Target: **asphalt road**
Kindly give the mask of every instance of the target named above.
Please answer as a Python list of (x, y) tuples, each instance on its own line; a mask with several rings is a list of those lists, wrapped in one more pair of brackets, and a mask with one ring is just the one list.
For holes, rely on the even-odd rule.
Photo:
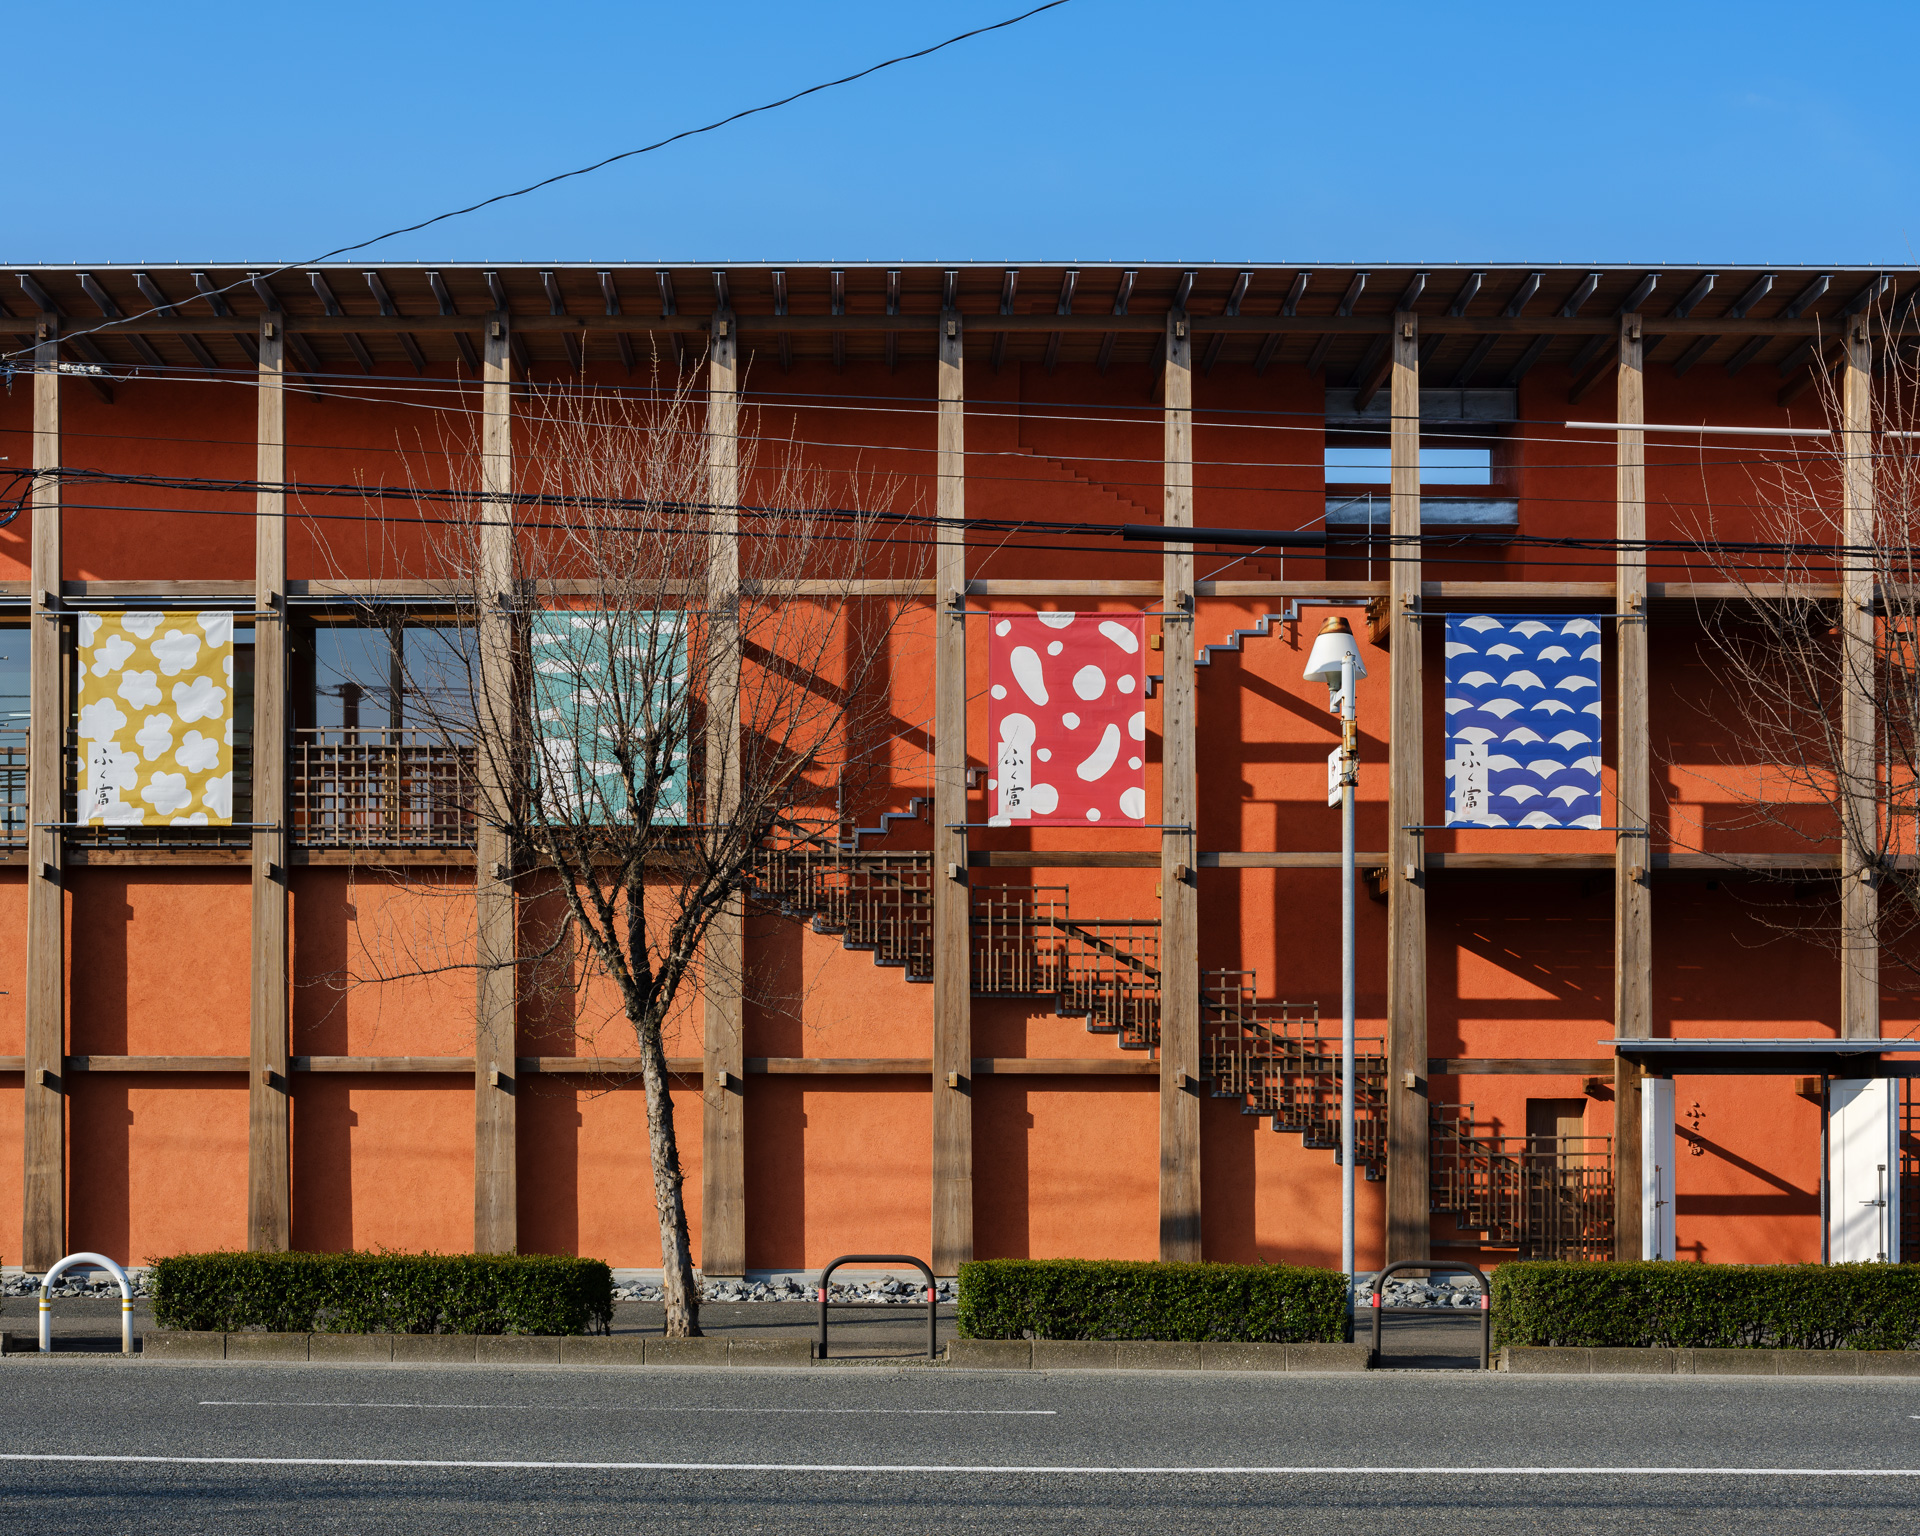
[(1762, 1378), (1514, 1378), (1458, 1372), (1391, 1372), (1357, 1376), (974, 1372), (885, 1366), (767, 1371), (189, 1366), (72, 1356), (0, 1362), (7, 1428), (0, 1451), (0, 1529), (162, 1533), (257, 1531), (549, 1532), (991, 1532), (1380, 1531), (1409, 1525), (1477, 1532), (1908, 1532), (1919, 1523), (1920, 1383)]

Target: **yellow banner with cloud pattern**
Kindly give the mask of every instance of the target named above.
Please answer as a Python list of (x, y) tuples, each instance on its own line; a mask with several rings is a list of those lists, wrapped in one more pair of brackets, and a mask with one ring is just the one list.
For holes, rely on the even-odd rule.
[(163, 826), (231, 824), (233, 795), (233, 621), (230, 612), (139, 612), (84, 614), (78, 622), (78, 734), (83, 755), (77, 820), (93, 824)]

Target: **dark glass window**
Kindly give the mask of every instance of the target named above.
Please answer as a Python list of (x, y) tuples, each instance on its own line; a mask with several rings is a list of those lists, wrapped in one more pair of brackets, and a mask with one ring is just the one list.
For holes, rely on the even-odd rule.
[(351, 733), (390, 730), (396, 728), (435, 729), (466, 721), (470, 683), (466, 655), (470, 632), (456, 626), (409, 625), (405, 626), (323, 625), (295, 631), (292, 644), (292, 685), (295, 725), (301, 729)]
[(27, 828), (27, 734), (29, 719), (28, 653), (31, 629), (25, 625), (0, 626), (0, 835), (14, 841), (25, 837)]

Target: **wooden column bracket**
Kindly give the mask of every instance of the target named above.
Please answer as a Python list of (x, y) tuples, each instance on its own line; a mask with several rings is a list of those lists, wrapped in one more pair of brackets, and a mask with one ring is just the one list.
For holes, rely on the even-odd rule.
[[(519, 699), (514, 680), (515, 631), (508, 604), (513, 588), (512, 490), (515, 482), (511, 430), (511, 328), (505, 313), (495, 313), (485, 329), (482, 358), (480, 592), (476, 623), (479, 670), (476, 839), (475, 876), (477, 940), (475, 1042), (475, 1251), (510, 1252), (517, 1250), (517, 1101), (509, 1082), (503, 1090), (489, 1082), (490, 1063), (515, 1059), (517, 1010), (515, 897), (512, 882), (515, 852), (504, 826), (511, 820), (506, 798), (514, 781), (509, 757), (517, 748)], [(508, 871), (505, 878), (490, 875), (496, 868)]]
[[(1185, 1087), (1190, 1068), (1200, 1060), (1200, 991), (1197, 884), (1181, 873), (1198, 862), (1195, 830), (1197, 811), (1194, 561), (1191, 546), (1167, 545), (1163, 559), (1165, 680), (1162, 691), (1161, 918), (1159, 1254), (1164, 1261), (1197, 1261), (1202, 1257), (1201, 1102)], [(1194, 526), (1191, 324), (1182, 310), (1167, 316), (1163, 370), (1164, 432), (1164, 523), (1168, 526)]]
[(1429, 1102), (1419, 1074), (1428, 1058), (1427, 1017), (1426, 896), (1421, 835), (1408, 829), (1425, 823), (1422, 666), (1424, 649), (1419, 614), (1421, 583), (1420, 413), (1418, 323), (1410, 312), (1394, 316), (1390, 389), (1390, 528), (1392, 551), (1389, 606), (1394, 642), (1390, 680), (1389, 795), (1389, 862), (1403, 876), (1388, 883), (1388, 1103), (1385, 1259), (1390, 1262), (1431, 1256)]
[[(1651, 859), (1648, 813), (1652, 788), (1649, 701), (1649, 642), (1646, 614), (1647, 574), (1644, 550), (1627, 546), (1643, 542), (1646, 534), (1644, 430), (1644, 346), (1640, 314), (1629, 313), (1620, 317), (1616, 354), (1617, 386), (1616, 536), (1622, 543), (1617, 556), (1616, 589), (1621, 616), (1616, 621), (1617, 693), (1616, 832), (1614, 893), (1615, 963), (1614, 1025), (1617, 1038), (1650, 1038), (1652, 1031), (1652, 894), (1644, 876)], [(1641, 1073), (1633, 1063), (1616, 1057), (1614, 1085), (1614, 1226), (1616, 1259), (1637, 1261), (1641, 1256)]]
[[(1875, 562), (1869, 557), (1853, 556), (1841, 560), (1841, 742), (1840, 789), (1848, 803), (1843, 813), (1841, 903), (1841, 1017), (1843, 1038), (1875, 1038), (1880, 1033), (1878, 903), (1872, 856), (1880, 834), (1876, 726)], [(1843, 474), (1842, 543), (1855, 549), (1877, 545), (1874, 443), (1872, 439), (1872, 350), (1867, 315), (1846, 321), (1841, 387)]]
[[(290, 1042), (289, 893), (283, 874), (286, 858), (287, 624), (282, 620), (256, 619), (253, 749), (253, 819), (260, 824), (251, 837), (251, 982), (249, 1108), (248, 1246), (253, 1251), (280, 1252), (291, 1247), (290, 1117), (287, 1090)], [(257, 478), (263, 487), (285, 483), (285, 328), (263, 318), (258, 336)], [(286, 613), (287, 549), (284, 492), (264, 489), (256, 492), (255, 604), (259, 612)]]
[[(740, 567), (738, 538), (738, 342), (729, 312), (716, 313), (710, 338), (707, 435), (710, 517), (706, 600), (712, 629), (707, 684), (706, 773), (709, 820), (720, 825), (737, 815), (741, 789), (740, 657), (738, 627)], [(728, 1088), (744, 1071), (744, 903), (737, 897), (712, 919), (703, 958), (702, 1267), (706, 1275), (742, 1276), (746, 1267), (744, 1188), (744, 1098)]]
[[(943, 523), (937, 532), (934, 592), (952, 594), (952, 606), (935, 612), (934, 663), (933, 867), (966, 867), (966, 705), (965, 532), (965, 479), (963, 336), (957, 312), (943, 313), (937, 355), (936, 513)], [(932, 1264), (937, 1275), (951, 1275), (973, 1256), (972, 1104), (967, 1078), (971, 1070), (970, 890), (963, 880), (932, 882)]]
[[(57, 611), (62, 573), (62, 515), (59, 477), (48, 475), (35, 479), (32, 492), (31, 555), (32, 625), (29, 637), (28, 862), (50, 877), (27, 882), (26, 998), (24, 1011), (23, 1264), (28, 1271), (42, 1272), (64, 1255), (66, 1234), (65, 1103), (59, 1077), (65, 1054), (64, 900), (62, 836), (52, 825), (64, 820), (62, 798), (66, 725), (63, 691), (65, 626), (43, 616)], [(35, 328), (32, 463), (36, 470), (56, 470), (61, 464), (61, 402), (57, 319), (43, 314)]]

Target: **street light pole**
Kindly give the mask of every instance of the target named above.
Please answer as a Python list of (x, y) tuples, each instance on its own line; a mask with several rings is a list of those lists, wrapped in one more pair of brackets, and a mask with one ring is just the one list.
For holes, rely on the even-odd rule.
[(1355, 702), (1357, 656), (1350, 652), (1342, 656), (1341, 714), (1342, 860), (1341, 872), (1342, 990), (1341, 1144), (1342, 1148), (1342, 1266), (1349, 1279), (1349, 1300), (1353, 1293), (1355, 1270), (1355, 1176), (1356, 1154), (1355, 1127), (1355, 809), (1358, 747)]
[[(1367, 674), (1348, 621), (1340, 616), (1326, 619), (1309, 655), (1305, 678), (1324, 681), (1329, 689), (1329, 707), (1341, 722), (1341, 744), (1329, 760), (1330, 771), (1337, 767), (1338, 801), (1342, 808), (1341, 915), (1342, 938), (1342, 1031), (1341, 1064), (1342, 1266), (1348, 1277), (1349, 1306), (1355, 1290), (1355, 1170), (1357, 1159), (1355, 1116), (1355, 808), (1358, 758), (1356, 683)], [(1329, 772), (1328, 805), (1335, 804), (1335, 776)]]

